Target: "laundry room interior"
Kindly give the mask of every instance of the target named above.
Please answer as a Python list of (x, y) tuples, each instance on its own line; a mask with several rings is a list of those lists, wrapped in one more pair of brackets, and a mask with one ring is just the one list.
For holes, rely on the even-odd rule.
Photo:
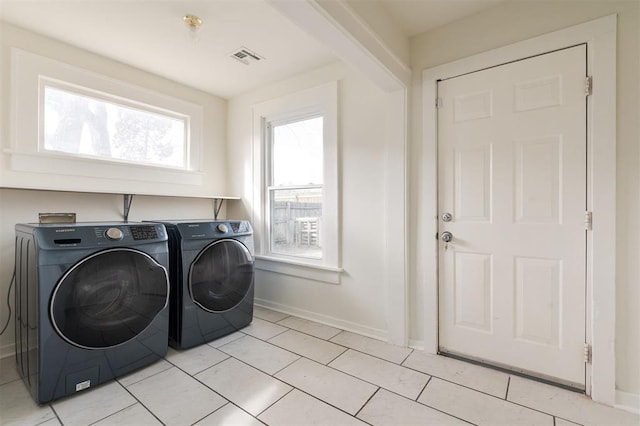
[[(284, 327), (288, 318), (348, 334), (363, 346), (330, 335), (325, 341), (361, 355), (380, 344), (402, 354), (395, 364), (431, 377), (410, 397), (332, 359), (336, 370), (376, 387), (354, 409), (287, 378), (288, 363), (266, 373), (293, 388), (257, 410), (212, 385), (214, 366), (190, 374), (226, 400), (183, 420), (153, 409), (142, 397), (121, 404), (91, 421), (69, 417), (54, 404), (25, 409), (36, 416), (26, 424), (87, 424), (107, 419), (134, 404), (152, 412), (154, 424), (193, 424), (231, 405), (258, 423), (286, 424), (286, 415), (278, 419), (278, 403), (289, 398), (317, 398), (339, 413), (336, 422), (361, 421), (370, 424), (412, 424), (386, 420), (370, 406), (386, 392), (460, 421), (498, 425), (500, 421), (446, 408), (435, 394), (449, 392), (448, 386), (479, 390), (483, 397), (493, 393), (408, 361), (447, 351), (438, 345), (439, 321), (438, 257), (455, 251), (456, 230), (450, 245), (442, 240), (444, 210), (438, 209), (438, 167), (436, 126), (430, 117), (437, 109), (429, 78), (442, 71), (456, 77), (469, 61), (486, 65), (485, 51), (497, 59), (536, 49), (555, 51), (561, 38), (576, 39), (561, 49), (584, 45), (588, 76), (593, 74), (593, 100), (586, 101), (586, 200), (591, 236), (582, 237), (585, 278), (581, 336), (589, 352), (579, 387), (570, 379), (554, 380), (550, 372), (535, 378), (562, 385), (550, 407), (512, 396), (522, 375), (536, 377), (534, 365), (510, 369), (506, 362), (488, 362), (506, 381), (498, 393), (501, 406), (494, 411), (515, 424), (526, 417), (521, 413), (508, 418), (512, 404), (548, 417), (528, 419), (535, 424), (638, 424), (640, 416), (640, 104), (640, 2), (633, 0), (478, 0), (461, 2), (433, 0), (385, 0), (109, 1), (88, 2), (0, 0), (0, 327), (8, 326), (0, 336), (1, 376), (18, 381), (11, 369), (16, 355), (15, 286), (16, 223), (37, 223), (41, 213), (74, 213), (77, 222), (213, 221), (250, 223), (253, 231), (255, 327)], [(90, 88), (81, 93), (103, 93), (114, 87), (112, 100), (133, 96), (130, 105), (151, 105), (176, 117), (187, 117), (182, 109), (195, 112), (183, 133), (193, 138), (180, 168), (101, 159), (93, 155), (46, 151), (41, 94), (48, 81), (57, 88)], [(270, 228), (277, 185), (268, 182), (275, 166), (268, 125), (285, 126), (298, 116), (317, 117), (320, 110), (324, 121), (321, 213), (299, 213), (291, 220), (292, 244), (317, 249), (320, 254), (290, 256), (276, 252)], [(451, 353), (458, 372), (482, 366), (482, 356)], [(237, 49), (256, 55), (256, 63), (243, 64)], [(263, 338), (248, 333), (239, 338), (277, 342), (277, 334)], [(482, 274), (473, 262), (468, 271), (454, 270), (459, 276)], [(182, 18), (190, 13), (202, 20), (196, 29)], [(292, 184), (291, 193), (313, 185), (308, 182)], [(606, 125), (593, 124), (599, 113), (607, 115)], [(493, 290), (484, 288), (472, 294), (478, 298)], [(596, 232), (606, 217), (606, 235)], [(370, 358), (390, 360), (372, 350)], [(586, 399), (597, 408), (581, 408)], [(190, 350), (174, 346), (171, 353)], [(77, 396), (65, 396), (60, 405)]]

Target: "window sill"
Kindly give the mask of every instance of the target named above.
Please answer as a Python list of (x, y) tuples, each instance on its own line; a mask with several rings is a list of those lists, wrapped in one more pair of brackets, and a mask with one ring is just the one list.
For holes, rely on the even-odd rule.
[(185, 185), (201, 186), (203, 182), (204, 172), (167, 168), (149, 165), (140, 165), (86, 158), (73, 158), (69, 156), (52, 153), (46, 153), (28, 152), (5, 149), (3, 153), (10, 156), (11, 169), (16, 172), (47, 173), (58, 175), (98, 178), (106, 181), (113, 180), (115, 176), (127, 176), (128, 180), (143, 182), (166, 183), (173, 183)]
[(344, 269), (340, 268), (295, 261), (288, 259), (260, 255), (255, 256), (256, 261), (255, 265), (256, 269), (288, 275), (333, 284), (339, 284), (343, 270)]

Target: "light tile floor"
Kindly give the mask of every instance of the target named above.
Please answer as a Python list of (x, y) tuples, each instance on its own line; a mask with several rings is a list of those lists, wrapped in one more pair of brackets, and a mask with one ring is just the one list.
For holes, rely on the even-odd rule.
[(583, 395), (476, 365), (396, 346), (320, 324), (256, 306), (254, 323), (241, 331), (193, 349), (181, 351), (171, 349), (164, 360), (102, 386), (41, 406), (35, 405), (16, 371), (13, 358), (0, 360), (0, 425), (262, 425), (458, 425), (465, 424), (488, 425), (640, 425), (640, 416), (594, 403)]

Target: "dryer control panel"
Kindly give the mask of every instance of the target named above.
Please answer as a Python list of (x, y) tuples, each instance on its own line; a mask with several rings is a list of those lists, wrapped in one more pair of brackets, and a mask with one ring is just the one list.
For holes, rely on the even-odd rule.
[(177, 222), (173, 224), (178, 228), (181, 236), (185, 239), (214, 239), (224, 237), (235, 237), (252, 234), (252, 228), (248, 221), (187, 221), (183, 222)]

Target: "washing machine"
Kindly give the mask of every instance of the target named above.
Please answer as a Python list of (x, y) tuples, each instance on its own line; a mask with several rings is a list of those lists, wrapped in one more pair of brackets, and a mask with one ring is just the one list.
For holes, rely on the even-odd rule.
[(252, 229), (248, 221), (234, 221), (188, 220), (186, 221), (161, 221), (167, 230), (169, 238), (171, 295), (170, 300), (170, 315), (169, 344), (176, 348), (188, 348), (208, 342), (238, 330), (250, 324), (253, 318), (254, 296), (254, 253)]
[(163, 225), (144, 223), (78, 223), (74, 224), (16, 224), (16, 243), (15, 339), (17, 367), (36, 403), (42, 404), (103, 383), (164, 358), (168, 348), (169, 293), (167, 233)]

